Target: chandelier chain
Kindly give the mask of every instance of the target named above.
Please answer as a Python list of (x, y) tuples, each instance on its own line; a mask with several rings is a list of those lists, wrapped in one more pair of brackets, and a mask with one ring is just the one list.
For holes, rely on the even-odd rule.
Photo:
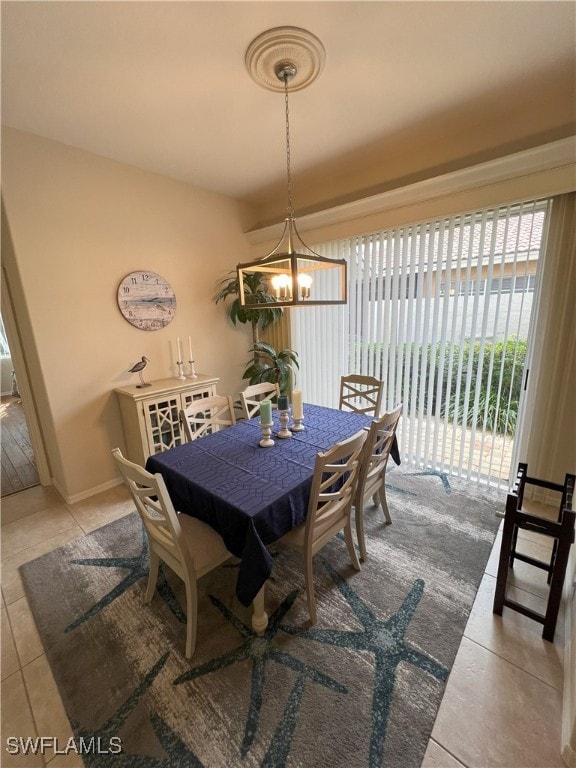
[(293, 218), (294, 212), (292, 198), (291, 167), (290, 137), (289, 122), (289, 110), (288, 87), (288, 76), (285, 72), (283, 79), (284, 81), (285, 103), (286, 135), (286, 151), (287, 173), (288, 206), (287, 211), (288, 217)]

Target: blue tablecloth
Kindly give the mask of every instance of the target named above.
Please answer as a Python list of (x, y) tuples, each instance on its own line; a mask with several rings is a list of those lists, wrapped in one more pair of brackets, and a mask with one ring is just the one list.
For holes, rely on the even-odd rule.
[(232, 427), (150, 457), (145, 465), (148, 471), (162, 474), (176, 510), (206, 521), (221, 534), (229, 551), (241, 559), (236, 590), (239, 600), (246, 606), (250, 604), (271, 573), (272, 559), (266, 547), (305, 520), (316, 454), (349, 437), (370, 424), (371, 418), (361, 414), (305, 404), (304, 409), (305, 431), (293, 433), (293, 438), (278, 439), (278, 411), (273, 412), (274, 426), (271, 433), (276, 445), (268, 448), (259, 447), (259, 442), (262, 436), (258, 418), (242, 422)]

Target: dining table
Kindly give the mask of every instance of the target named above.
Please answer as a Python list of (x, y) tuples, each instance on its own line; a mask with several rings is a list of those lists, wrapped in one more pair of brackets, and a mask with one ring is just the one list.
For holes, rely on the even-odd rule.
[(229, 551), (240, 560), (236, 588), (237, 599), (245, 606), (253, 605), (252, 627), (259, 634), (265, 630), (268, 620), (264, 607), (264, 591), (266, 582), (272, 573), (273, 560), (268, 547), (306, 519), (316, 455), (370, 426), (372, 418), (364, 414), (305, 403), (301, 431), (289, 431), (290, 437), (277, 437), (281, 427), (279, 410), (272, 413), (271, 444), (265, 448), (260, 445), (263, 435), (259, 416), (149, 457), (145, 465), (148, 472), (161, 474), (176, 510), (197, 518), (212, 526), (222, 537)]

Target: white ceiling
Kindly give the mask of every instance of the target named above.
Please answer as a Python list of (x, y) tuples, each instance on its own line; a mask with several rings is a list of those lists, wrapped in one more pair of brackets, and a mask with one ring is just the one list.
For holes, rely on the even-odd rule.
[(315, 84), (290, 96), (293, 173), (332, 161), (359, 148), (497, 91), (503, 86), (550, 73), (573, 72), (575, 64), (575, 2), (410, 2), (348, 1), (334, 2), (171, 2), (158, 0), (151, 2), (2, 2), (2, 123), (208, 189), (240, 198), (253, 197), (285, 176), (283, 95), (265, 90), (254, 83), (243, 64), (246, 48), (254, 37), (272, 27), (286, 25), (304, 27), (320, 37), (326, 49), (326, 67)]

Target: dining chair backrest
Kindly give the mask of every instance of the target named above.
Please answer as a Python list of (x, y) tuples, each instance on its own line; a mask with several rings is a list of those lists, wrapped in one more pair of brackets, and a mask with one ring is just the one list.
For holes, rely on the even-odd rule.
[[(241, 392), (240, 396), (243, 412), (246, 419), (250, 419), (258, 414), (260, 406), (260, 402), (264, 399), (277, 399), (280, 394), (279, 383), (262, 382), (254, 385), (250, 385)], [(273, 403), (273, 408), (277, 407), (277, 403)]]
[(231, 556), (219, 534), (208, 525), (188, 515), (178, 514), (174, 508), (163, 478), (160, 474), (151, 474), (142, 467), (124, 458), (119, 448), (114, 448), (111, 454), (131, 495), (147, 535), (150, 555), (150, 569), (145, 601), (150, 602), (154, 596), (161, 560), (184, 581), (186, 592), (187, 625), (186, 640), (186, 657), (190, 657), (194, 651), (196, 640), (197, 614), (197, 579), (215, 568)]
[(380, 414), (384, 382), (372, 376), (356, 374), (349, 374), (351, 375), (342, 376), (340, 382), (340, 392), (339, 407), (341, 411), (347, 409), (376, 417)]
[(360, 571), (360, 565), (354, 546), (351, 525), (351, 510), (358, 479), (363, 446), (367, 436), (367, 430), (362, 430), (346, 440), (336, 443), (327, 451), (316, 455), (313, 477), (306, 518), (304, 522), (284, 535), (280, 540), (282, 544), (299, 552), (303, 560), (309, 614), (311, 624), (315, 624), (317, 616), (313, 576), (313, 556), (342, 529), (347, 547), (354, 568)]
[(117, 447), (111, 452), (118, 468), (129, 490), (148, 536), (151, 548), (157, 550), (163, 560), (182, 578), (185, 571), (194, 572), (194, 565), (191, 553), (188, 550), (177, 515), (161, 475), (148, 473), (144, 468), (125, 459)]
[(349, 438), (335, 444), (326, 452), (317, 454), (306, 520), (306, 531), (307, 547), (316, 550), (332, 537), (339, 530), (343, 528), (350, 516), (350, 512), (357, 486), (361, 464), (362, 451), (367, 435), (366, 430), (362, 430)]
[(186, 408), (180, 410), (180, 419), (187, 441), (191, 441), (224, 428), (235, 425), (236, 420), (232, 398), (226, 395), (215, 395), (192, 401)]
[(392, 410), (373, 420), (368, 431), (368, 436), (364, 445), (360, 472), (354, 501), (357, 535), (362, 559), (366, 559), (367, 554), (364, 536), (363, 515), (363, 508), (369, 498), (373, 498), (376, 505), (380, 502), (387, 525), (391, 522), (386, 496), (385, 478), (388, 460), (396, 434), (397, 427), (401, 416), (403, 406), (400, 402)]

